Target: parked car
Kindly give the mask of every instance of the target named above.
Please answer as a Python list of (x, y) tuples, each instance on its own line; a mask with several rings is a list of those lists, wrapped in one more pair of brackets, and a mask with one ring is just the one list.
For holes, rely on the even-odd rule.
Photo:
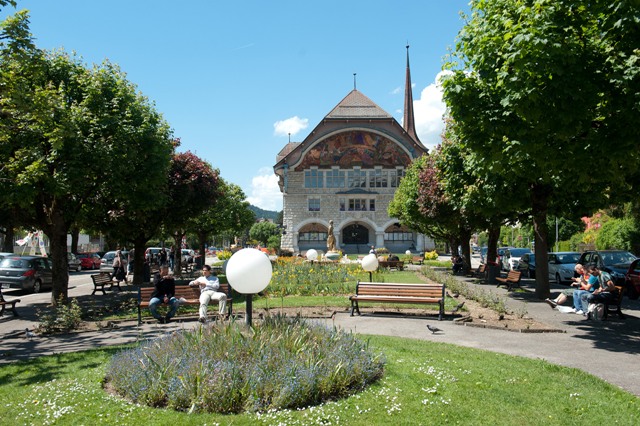
[(579, 261), (581, 254), (578, 252), (550, 252), (548, 255), (548, 274), (549, 280), (555, 280), (559, 285), (566, 282), (570, 283), (572, 282), (571, 278), (575, 276), (575, 266)]
[[(109, 271), (110, 272), (114, 271), (113, 270), (113, 261), (115, 257), (116, 251), (110, 251), (106, 253), (105, 254), (101, 260), (101, 264), (100, 269), (104, 269)], [(124, 259), (127, 259), (128, 253), (129, 252), (125, 250), (121, 250), (121, 254)]]
[(81, 271), (82, 267), (81, 266), (81, 262), (74, 254), (69, 252), (68, 254), (67, 252), (68, 268), (69, 270), (78, 272)]
[(626, 276), (631, 264), (637, 258), (632, 253), (622, 250), (597, 250), (593, 251), (585, 251), (577, 262), (584, 265), (594, 264), (601, 270), (608, 272), (612, 277), (616, 285), (622, 286), (626, 286)]
[(185, 263), (193, 262), (195, 258), (195, 254), (194, 250), (188, 249), (183, 249), (181, 250), (182, 258), (182, 262)]
[(5, 257), (9, 256), (14, 255), (14, 253), (2, 252), (0, 252), (0, 260), (4, 258)]
[(636, 259), (631, 263), (626, 275), (626, 284), (627, 294), (629, 298), (633, 299), (637, 299), (640, 295), (640, 259)]
[(81, 268), (85, 270), (91, 270), (100, 269), (101, 265), (101, 260), (100, 256), (96, 253), (79, 253), (75, 255), (81, 261)]
[(502, 263), (502, 259), (506, 250), (509, 249), (514, 248), (512, 247), (500, 247), (498, 248), (497, 249), (497, 254), (496, 263), (501, 266), (500, 267), (501, 269), (503, 268)]
[(515, 270), (520, 271), (522, 275), (530, 278), (535, 278), (535, 267), (536, 269), (535, 260), (535, 253), (525, 253), (521, 257)]
[(52, 263), (51, 259), (40, 256), (33, 256), (11, 255), (0, 260), (0, 284), (2, 289), (17, 288), (38, 293), (45, 287), (52, 288)]
[(503, 270), (509, 271), (517, 269), (519, 261), (522, 256), (527, 253), (531, 253), (531, 250), (528, 248), (506, 248), (501, 257), (501, 263)]

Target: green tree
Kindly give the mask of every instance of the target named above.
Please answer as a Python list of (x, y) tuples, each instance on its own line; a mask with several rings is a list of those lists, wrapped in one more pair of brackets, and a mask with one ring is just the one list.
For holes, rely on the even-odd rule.
[(224, 234), (232, 236), (243, 234), (245, 229), (248, 229), (255, 221), (255, 215), (249, 207), (250, 203), (246, 201), (246, 196), (242, 190), (238, 185), (227, 182), (220, 177), (220, 194), (213, 205), (199, 215), (191, 219), (187, 226), (198, 238), (199, 249), (201, 253), (205, 253), (205, 245), (209, 237), (216, 234)]
[[(604, 203), (611, 187), (624, 180), (624, 176), (637, 168), (637, 151), (638, 129), (630, 124), (638, 113), (638, 49), (638, 6), (632, 2), (545, 0), (523, 2), (515, 0), (471, 1), (472, 13), (460, 34), (449, 67), (454, 74), (443, 83), (445, 101), (466, 145), (478, 157), (477, 167), (502, 175), (513, 183), (512, 196), (528, 201), (535, 237), (535, 251), (538, 258), (546, 258), (548, 243), (547, 214), (564, 216), (568, 210), (586, 212)], [(543, 298), (550, 295), (546, 262), (536, 264), (536, 296)], [(598, 173), (584, 173), (584, 164), (597, 164)], [(591, 192), (575, 190), (586, 187), (602, 188)], [(632, 59), (625, 69), (623, 57)]]
[[(26, 209), (26, 217), (33, 217), (32, 225), (43, 230), (49, 238), (53, 269), (52, 303), (67, 299), (68, 289), (67, 252), (67, 234), (87, 206), (102, 210), (104, 215), (118, 202), (103, 205), (98, 204), (99, 195), (121, 188), (120, 195), (126, 192), (125, 183), (146, 178), (130, 170), (139, 157), (154, 160), (155, 146), (169, 146), (167, 125), (117, 67), (107, 62), (89, 69), (78, 59), (60, 51), (47, 52), (34, 48), (30, 39), (17, 40), (28, 28), (28, 16), (20, 13), (9, 19), (9, 26), (22, 28), (3, 43), (0, 50), (0, 85), (2, 89), (0, 135), (0, 188), (4, 196), (0, 202), (6, 207)], [(150, 153), (141, 154), (141, 148), (150, 147)], [(99, 157), (99, 165), (87, 160)]]
[(163, 223), (166, 229), (170, 232), (174, 239), (174, 246), (176, 250), (174, 271), (181, 275), (181, 257), (179, 253), (182, 244), (182, 240), (188, 229), (190, 219), (198, 216), (215, 205), (221, 194), (219, 171), (211, 167), (211, 165), (194, 154), (189, 151), (175, 154), (171, 162), (168, 179), (168, 203), (165, 209)]
[(267, 247), (270, 236), (279, 235), (279, 231), (277, 225), (271, 222), (267, 221), (261, 221), (263, 222), (255, 223), (250, 229), (249, 234), (250, 238), (259, 241), (263, 246)]

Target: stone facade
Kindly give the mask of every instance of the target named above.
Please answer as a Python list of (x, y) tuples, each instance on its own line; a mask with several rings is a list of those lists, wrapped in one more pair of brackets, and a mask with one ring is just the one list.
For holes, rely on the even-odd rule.
[(388, 206), (406, 169), (416, 157), (427, 154), (427, 150), (418, 139), (414, 128), (410, 76), (407, 52), (407, 79), (405, 91), (405, 111), (403, 127), (389, 114), (356, 89), (350, 92), (313, 130), (302, 142), (288, 143), (277, 156), (274, 171), (278, 176), (280, 188), (283, 194), (283, 223), (285, 232), (282, 237), (281, 249), (299, 253), (310, 249), (326, 251), (329, 221), (333, 219), (336, 248), (346, 253), (368, 253), (371, 246), (387, 248), (390, 252), (403, 253), (407, 250), (418, 252), (434, 249), (433, 241), (407, 228), (387, 214)]

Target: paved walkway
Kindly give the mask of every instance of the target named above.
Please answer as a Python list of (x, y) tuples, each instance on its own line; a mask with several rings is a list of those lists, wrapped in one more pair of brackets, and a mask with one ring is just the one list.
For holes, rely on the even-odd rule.
[[(533, 294), (534, 281), (523, 279), (523, 287), (529, 291), (509, 293), (508, 309), (521, 311), (524, 307), (530, 317), (564, 331), (564, 333), (521, 333), (461, 326), (446, 320), (440, 322), (436, 319), (405, 316), (366, 315), (350, 317), (348, 312), (339, 312), (334, 318), (322, 321), (357, 333), (387, 335), (443, 342), (508, 354), (543, 359), (556, 364), (582, 369), (640, 397), (640, 369), (638, 365), (640, 350), (640, 301), (623, 300), (623, 311), (628, 318), (622, 321), (614, 316), (609, 320), (601, 322), (588, 321), (575, 314), (563, 314), (535, 298)], [(36, 326), (35, 308), (44, 306), (48, 301), (45, 295), (34, 295), (44, 299), (40, 302), (19, 303), (20, 318), (6, 316), (0, 319), (0, 335), (2, 342), (0, 349), (0, 364), (50, 354), (91, 349), (145, 339), (183, 328), (188, 329), (199, 326), (197, 321), (176, 322), (166, 325), (152, 323), (139, 326), (134, 322), (119, 323), (116, 328), (106, 328), (99, 331), (74, 333), (60, 336), (26, 338), (24, 328), (32, 329)], [(80, 284), (70, 290), (70, 295), (82, 294), (87, 297), (90, 284)], [(476, 284), (470, 279), (459, 277), (473, 285), (502, 294), (507, 294), (506, 290), (487, 285)], [(427, 324), (436, 325), (444, 331), (438, 334), (431, 334), (426, 328)], [(556, 292), (563, 287), (552, 285)]]

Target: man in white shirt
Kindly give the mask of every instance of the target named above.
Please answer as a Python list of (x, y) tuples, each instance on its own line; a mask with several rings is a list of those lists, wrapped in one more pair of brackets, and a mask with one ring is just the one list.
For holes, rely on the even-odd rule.
[(220, 286), (218, 278), (212, 274), (210, 265), (204, 265), (202, 270), (203, 276), (189, 283), (189, 286), (197, 286), (201, 289), (201, 294), (199, 299), (200, 303), (199, 316), (199, 321), (204, 324), (207, 320), (207, 309), (208, 305), (211, 300), (217, 300), (219, 303), (219, 312), (220, 316), (224, 316), (226, 308), (227, 294), (218, 291)]

